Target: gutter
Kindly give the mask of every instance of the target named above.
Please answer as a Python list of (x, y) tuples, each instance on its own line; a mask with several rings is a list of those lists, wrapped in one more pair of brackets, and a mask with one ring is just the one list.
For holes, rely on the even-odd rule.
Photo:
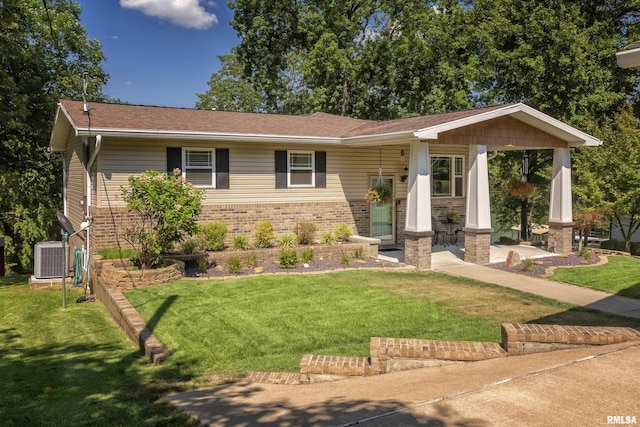
[[(101, 148), (102, 135), (96, 135), (95, 146), (94, 150), (89, 159), (86, 166), (87, 185), (86, 190), (86, 211), (85, 215), (87, 220), (91, 223), (90, 207), (92, 204), (91, 193), (92, 195), (92, 186), (91, 169), (96, 160), (98, 154)], [(87, 229), (86, 238), (86, 248), (87, 254), (90, 254), (90, 239), (89, 232)]]

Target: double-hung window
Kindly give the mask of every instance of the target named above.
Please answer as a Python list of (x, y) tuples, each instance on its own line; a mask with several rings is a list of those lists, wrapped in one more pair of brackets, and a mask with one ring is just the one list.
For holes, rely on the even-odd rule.
[(315, 187), (315, 157), (313, 151), (288, 151), (288, 187)]
[(214, 149), (184, 149), (183, 164), (183, 177), (197, 187), (215, 187), (215, 168)]
[(431, 156), (432, 197), (464, 197), (464, 157), (460, 156)]

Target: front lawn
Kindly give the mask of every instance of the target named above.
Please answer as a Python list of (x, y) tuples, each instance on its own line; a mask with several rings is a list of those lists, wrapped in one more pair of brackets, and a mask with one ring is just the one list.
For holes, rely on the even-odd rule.
[(75, 299), (82, 294), (71, 290), (66, 309), (61, 309), (61, 289), (30, 290), (26, 284), (27, 277), (11, 276), (6, 278), (0, 277), (0, 426), (75, 426), (80, 425), (103, 426), (177, 426), (194, 425), (188, 416), (159, 401), (160, 395), (168, 390), (161, 380), (166, 377), (179, 377), (171, 366), (151, 367), (112, 321), (100, 303), (74, 304)]
[(640, 322), (595, 312), (500, 287), (434, 273), (400, 273), (373, 270), (340, 272), (317, 275), (289, 275), (261, 276), (225, 281), (182, 281), (129, 291), (126, 296), (148, 322), (154, 333), (171, 351), (170, 362), (191, 368), (193, 376), (209, 372), (242, 373), (253, 370), (282, 371), (297, 371), (301, 356), (305, 353), (356, 356), (368, 356), (369, 339), (373, 336), (453, 340), (500, 341), (500, 322), (527, 322), (625, 326), (639, 326)]
[(607, 263), (602, 265), (590, 267), (568, 268), (558, 268), (550, 278), (559, 281), (600, 290), (616, 294), (633, 298), (640, 298), (640, 259), (620, 256), (610, 256)]

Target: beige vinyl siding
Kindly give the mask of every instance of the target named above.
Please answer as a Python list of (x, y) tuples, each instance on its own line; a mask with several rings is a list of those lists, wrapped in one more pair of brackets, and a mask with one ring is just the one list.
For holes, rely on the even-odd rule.
[[(151, 169), (164, 172), (166, 168), (166, 146), (179, 146), (193, 148), (229, 148), (229, 189), (206, 189), (203, 204), (230, 204), (323, 202), (353, 200), (363, 200), (371, 177), (377, 177), (380, 164), (380, 154), (382, 159), (382, 172), (384, 176), (393, 176), (396, 198), (406, 198), (407, 183), (400, 180), (404, 167), (408, 167), (410, 156), (410, 145), (353, 148), (333, 146), (314, 147), (307, 145), (262, 144), (258, 143), (229, 144), (219, 143), (212, 144), (193, 141), (180, 141), (124, 140), (104, 140), (99, 156), (98, 197), (94, 201), (102, 207), (123, 205), (120, 194), (120, 186), (126, 185), (129, 176)], [(327, 152), (327, 171), (326, 188), (275, 188), (275, 150), (308, 151), (313, 148)], [(465, 156), (465, 169), (468, 148), (463, 146), (430, 145), (430, 154), (452, 154)], [(401, 150), (405, 151), (405, 163), (401, 159)]]
[(68, 164), (67, 187), (66, 196), (67, 194), (67, 216), (76, 230), (80, 228), (80, 224), (84, 221), (84, 199), (86, 186), (85, 182), (86, 178), (83, 161), (84, 157), (84, 147), (81, 137), (74, 137), (69, 142), (67, 146), (66, 157)]

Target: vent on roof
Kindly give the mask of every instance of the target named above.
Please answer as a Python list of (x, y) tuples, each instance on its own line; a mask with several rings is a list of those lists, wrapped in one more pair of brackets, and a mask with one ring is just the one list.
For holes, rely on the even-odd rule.
[(54, 278), (62, 278), (63, 274), (63, 256), (64, 250), (62, 246), (62, 242), (54, 241), (48, 242), (40, 242), (35, 244), (34, 253), (34, 275), (37, 279)]

